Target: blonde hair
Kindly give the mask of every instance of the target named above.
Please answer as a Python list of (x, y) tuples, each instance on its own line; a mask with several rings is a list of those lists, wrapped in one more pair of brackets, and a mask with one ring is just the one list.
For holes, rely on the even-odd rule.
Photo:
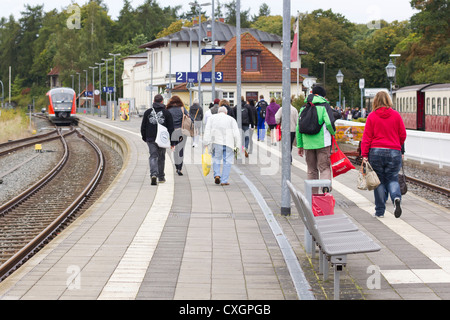
[(392, 101), (388, 93), (384, 91), (381, 91), (376, 94), (376, 95), (373, 102), (373, 111), (377, 110), (378, 108), (385, 107), (391, 108), (393, 105)]
[(230, 104), (228, 100), (224, 99), (219, 102), (219, 106), (225, 106), (223, 105), (229, 106)]

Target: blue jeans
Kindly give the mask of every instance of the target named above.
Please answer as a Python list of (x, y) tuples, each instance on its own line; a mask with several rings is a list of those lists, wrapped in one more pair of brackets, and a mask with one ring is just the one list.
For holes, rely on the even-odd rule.
[(265, 137), (266, 130), (265, 125), (265, 120), (261, 118), (258, 119), (257, 132), (257, 137), (259, 141), (264, 141)]
[(371, 148), (369, 154), (369, 162), (374, 170), (377, 174), (381, 184), (374, 190), (375, 204), (375, 214), (378, 216), (383, 216), (386, 208), (385, 204), (390, 194), (392, 202), (397, 198), (401, 199), (401, 193), (398, 181), (398, 173), (401, 167), (402, 157), (400, 150), (377, 148)]
[[(227, 183), (228, 181), (231, 169), (231, 166), (234, 160), (234, 153), (233, 149), (224, 145), (213, 144), (212, 160), (212, 164), (214, 175), (214, 177), (219, 176), (221, 179), (221, 183)], [(222, 159), (223, 163), (222, 173), (221, 175), (220, 170)]]

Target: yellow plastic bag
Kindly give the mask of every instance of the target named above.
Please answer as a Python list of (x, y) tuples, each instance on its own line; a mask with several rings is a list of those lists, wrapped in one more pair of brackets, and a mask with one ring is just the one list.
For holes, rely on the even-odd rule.
[(208, 148), (206, 147), (204, 152), (202, 155), (202, 163), (203, 175), (206, 176), (209, 174), (211, 167), (212, 157), (210, 153), (209, 155)]

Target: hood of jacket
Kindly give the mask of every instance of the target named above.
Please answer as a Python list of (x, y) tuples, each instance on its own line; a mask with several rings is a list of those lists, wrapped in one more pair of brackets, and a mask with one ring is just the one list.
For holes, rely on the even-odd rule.
[(390, 117), (393, 113), (393, 109), (389, 107), (381, 107), (374, 111), (374, 112), (377, 116), (383, 119), (386, 119)]
[(165, 105), (161, 103), (155, 102), (154, 102), (152, 106), (155, 110), (155, 112), (157, 112), (163, 109), (165, 109)]
[(312, 102), (313, 104), (317, 104), (328, 103), (328, 99), (327, 101), (324, 97), (318, 95), (312, 94), (311, 94), (305, 99), (304, 103)]

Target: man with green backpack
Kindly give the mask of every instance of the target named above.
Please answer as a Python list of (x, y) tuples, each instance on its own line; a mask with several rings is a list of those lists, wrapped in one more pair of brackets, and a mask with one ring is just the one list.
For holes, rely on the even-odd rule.
[[(326, 93), (325, 89), (319, 86), (315, 86), (312, 92), (305, 100), (305, 105), (299, 110), (299, 118), (296, 130), (298, 153), (301, 157), (305, 156), (307, 167), (307, 176), (308, 180), (321, 179), (331, 180), (332, 176), (330, 157), (331, 151), (332, 137), (335, 133), (333, 112), (327, 100), (325, 99)], [(312, 190), (317, 193), (318, 190)]]

